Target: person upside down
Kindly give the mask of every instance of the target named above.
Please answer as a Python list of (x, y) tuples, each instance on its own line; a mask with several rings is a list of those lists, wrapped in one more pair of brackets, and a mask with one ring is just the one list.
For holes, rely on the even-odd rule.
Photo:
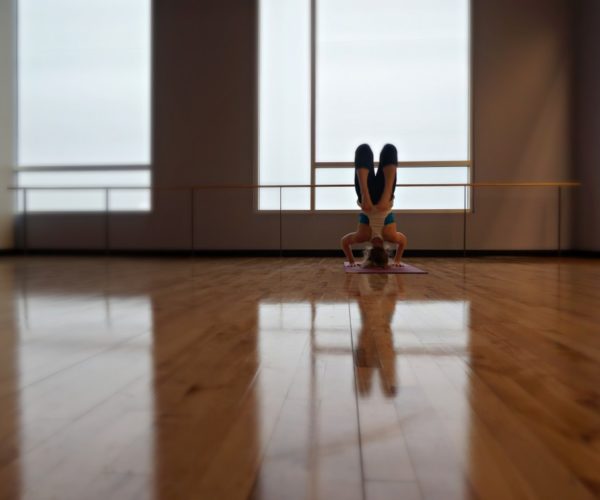
[[(373, 153), (369, 145), (363, 144), (356, 149), (355, 156), (355, 189), (358, 197), (357, 202), (361, 209), (357, 230), (342, 237), (341, 245), (348, 262), (352, 265), (368, 267), (385, 267), (389, 265), (387, 252), (384, 247), (384, 242), (397, 243), (397, 247), (392, 266), (403, 266), (401, 259), (408, 240), (405, 235), (397, 231), (395, 216), (392, 210), (395, 189), (396, 185), (397, 153), (396, 147), (388, 143), (384, 146), (380, 154), (379, 168), (375, 174)], [(351, 245), (368, 242), (372, 245), (361, 264), (355, 263)]]

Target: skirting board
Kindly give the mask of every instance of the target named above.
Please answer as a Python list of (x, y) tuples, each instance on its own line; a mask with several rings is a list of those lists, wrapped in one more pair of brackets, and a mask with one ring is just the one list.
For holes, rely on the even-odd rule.
[[(21, 249), (0, 250), (0, 256), (42, 255), (89, 256), (104, 256), (108, 255), (117, 256), (183, 256), (188, 257), (192, 255), (200, 257), (204, 256), (215, 257), (255, 256), (274, 257), (338, 257), (344, 259), (341, 250), (257, 250), (253, 249), (247, 250), (199, 250), (159, 249), (112, 249), (108, 250), (98, 249), (29, 249), (25, 251)], [(559, 257), (600, 258), (600, 251), (589, 251), (565, 250), (559, 253), (555, 250), (468, 250), (464, 253), (460, 250), (415, 250), (406, 250), (404, 257), (474, 257), (497, 256), (530, 257)]]

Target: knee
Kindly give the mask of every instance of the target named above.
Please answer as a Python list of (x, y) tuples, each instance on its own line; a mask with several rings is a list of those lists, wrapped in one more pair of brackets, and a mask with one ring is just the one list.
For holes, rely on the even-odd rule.
[(380, 167), (385, 166), (392, 165), (396, 166), (398, 162), (397, 150), (395, 146), (391, 144), (386, 144), (382, 149), (380, 156)]
[(355, 152), (355, 167), (366, 167), (370, 168), (374, 166), (373, 159), (373, 154), (372, 150), (368, 144), (362, 144), (358, 146)]

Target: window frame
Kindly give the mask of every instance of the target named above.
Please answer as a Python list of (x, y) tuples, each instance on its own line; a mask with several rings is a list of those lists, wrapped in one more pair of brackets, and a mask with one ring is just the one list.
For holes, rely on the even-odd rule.
[[(316, 175), (318, 168), (354, 168), (354, 162), (316, 162), (316, 93), (317, 71), (316, 65), (317, 57), (317, 0), (306, 0), (310, 5), (310, 84), (311, 128), (310, 133), (311, 147), (310, 156), (311, 160), (310, 169), (310, 209), (304, 209), (266, 209), (260, 209), (259, 200), (259, 189), (254, 190), (254, 202), (255, 212), (263, 214), (286, 212), (297, 214), (348, 214), (357, 212), (352, 209), (345, 209), (325, 210), (316, 208)], [(468, 174), (468, 184), (475, 182), (473, 144), (474, 115), (473, 110), (473, 47), (472, 41), (473, 27), (473, 0), (467, 0), (468, 6), (468, 26), (467, 41), (468, 63), (468, 113), (467, 160), (423, 161), (398, 161), (398, 167), (417, 167), (421, 168), (434, 167), (466, 167)], [(254, 177), (256, 185), (260, 184), (260, 86), (261, 41), (260, 6), (261, 0), (256, 2), (255, 45), (255, 99), (254, 112), (255, 116), (254, 153)], [(421, 214), (437, 214), (470, 213), (474, 211), (474, 190), (467, 186), (465, 190), (466, 207), (459, 209), (393, 209), (398, 213)], [(379, 166), (377, 160), (374, 166)]]

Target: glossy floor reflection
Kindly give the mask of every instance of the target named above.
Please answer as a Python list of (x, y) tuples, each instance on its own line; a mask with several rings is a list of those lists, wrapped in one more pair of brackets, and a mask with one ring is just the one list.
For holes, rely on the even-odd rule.
[(592, 499), (600, 496), (600, 267), (597, 261), (540, 259), (414, 259), (429, 275), (344, 275), (339, 259), (129, 259), (28, 257), (0, 259), (0, 499), (382, 499)]

